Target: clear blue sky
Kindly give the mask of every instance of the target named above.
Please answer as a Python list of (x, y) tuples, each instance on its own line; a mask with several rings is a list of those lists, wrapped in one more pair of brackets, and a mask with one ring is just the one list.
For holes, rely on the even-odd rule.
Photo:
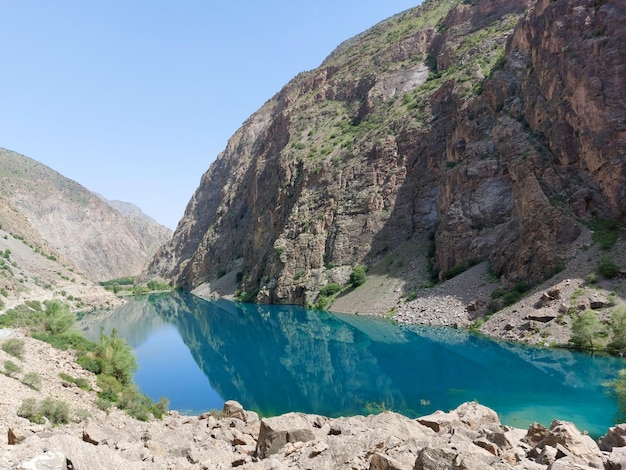
[(304, 2), (281, 0), (270, 1), (182, 0), (0, 0), (0, 146), (23, 154), (45, 164), (107, 198), (133, 202), (162, 224), (174, 229), (203, 174), (242, 122), (299, 72), (316, 68), (338, 44), (392, 15), (418, 5), (419, 0), (351, 0)]

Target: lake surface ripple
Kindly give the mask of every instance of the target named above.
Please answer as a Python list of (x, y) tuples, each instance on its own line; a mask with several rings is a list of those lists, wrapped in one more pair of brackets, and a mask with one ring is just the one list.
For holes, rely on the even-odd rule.
[(274, 306), (234, 303), (226, 300), (206, 301), (188, 294), (174, 293), (131, 300), (99, 323), (86, 328), (85, 333), (96, 341), (102, 326), (107, 334), (114, 328), (134, 349), (140, 367), (134, 379), (141, 390), (154, 399), (165, 396), (170, 399), (172, 408), (192, 415), (222, 406), (225, 400), (234, 399), (265, 417), (295, 411), (332, 416), (363, 414), (385, 410), (393, 410), (411, 417), (423, 416), (439, 409), (447, 411), (466, 401), (475, 400), (497, 411), (503, 424), (525, 428), (534, 420), (548, 426), (553, 418), (570, 421), (595, 436), (603, 435), (613, 423), (617, 407), (602, 385), (626, 366), (623, 359), (558, 350), (538, 348), (491, 340), (463, 330), (417, 326), (403, 326), (371, 317), (333, 314), (290, 306)]

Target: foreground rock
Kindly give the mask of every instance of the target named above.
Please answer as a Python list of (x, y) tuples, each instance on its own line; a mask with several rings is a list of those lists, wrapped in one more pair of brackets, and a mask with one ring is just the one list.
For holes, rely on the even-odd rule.
[[(502, 425), (495, 411), (474, 402), (463, 404), (449, 412), (440, 411), (414, 420), (390, 411), (377, 415), (334, 418), (296, 413), (260, 419), (255, 412), (247, 411), (236, 401), (227, 401), (220, 413), (185, 416), (172, 410), (163, 420), (137, 421), (113, 407), (106, 413), (95, 406), (97, 385), (93, 375), (78, 366), (70, 352), (57, 350), (16, 330), (0, 330), (0, 342), (10, 337), (24, 340), (24, 351), (21, 359), (10, 356), (0, 348), (0, 365), (11, 359), (22, 368), (12, 375), (0, 374), (0, 436), (0, 469), (108, 469), (286, 469), (354, 469), (358, 470), (521, 469), (626, 469), (626, 425), (614, 426), (597, 443), (570, 423), (556, 420), (547, 428), (535, 423), (525, 430)], [(68, 403), (73, 423), (60, 426), (34, 424), (16, 415), (23, 398), (41, 399), (49, 397)], [(59, 378), (60, 373), (89, 380), (92, 390), (83, 390)], [(34, 372), (41, 376), (42, 382), (39, 391), (25, 385), (24, 375)]]
[[(8, 436), (22, 436), (20, 440), (10, 439), (0, 447), (0, 467), (22, 469), (106, 468), (110, 470), (123, 469), (231, 469), (336, 468), (372, 470), (509, 469), (601, 469), (626, 468), (626, 456), (622, 426), (613, 429), (601, 441), (605, 452), (588, 436), (577, 430), (573, 424), (555, 420), (549, 428), (534, 423), (527, 431), (502, 425), (493, 410), (474, 402), (465, 403), (447, 414), (440, 411), (416, 420), (391, 412), (374, 415), (331, 419), (319, 416), (295, 413), (259, 420), (256, 413), (245, 411), (238, 405), (243, 417), (216, 417), (208, 413), (195, 417), (183, 416), (173, 411), (162, 421), (143, 423), (116, 414), (107, 419), (90, 419), (80, 424), (56, 428), (32, 425), (24, 421), (19, 426), (8, 430)], [(228, 406), (231, 411), (237, 404), (231, 401)]]

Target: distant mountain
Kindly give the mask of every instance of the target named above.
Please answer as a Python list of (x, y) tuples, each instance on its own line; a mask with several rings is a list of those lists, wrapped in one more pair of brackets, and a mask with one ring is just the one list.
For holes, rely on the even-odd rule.
[(104, 199), (109, 205), (121, 213), (130, 220), (133, 227), (143, 236), (147, 239), (156, 239), (161, 245), (169, 240), (173, 234), (172, 230), (160, 224), (155, 220), (143, 212), (141, 208), (132, 203), (116, 200), (108, 200)]
[[(23, 155), (4, 149), (0, 149), (0, 222), (2, 229), (23, 239), (30, 244), (53, 256), (61, 258), (84, 273), (86, 277), (95, 282), (139, 274), (145, 264), (162, 244), (168, 240), (171, 234), (170, 230), (150, 220), (138, 210), (133, 210), (131, 215), (123, 215), (129, 208), (117, 209), (84, 187), (42, 164)], [(123, 204), (113, 203), (119, 207)]]
[(394, 261), (399, 248), (409, 240), (420, 246), (412, 253), (403, 252), (400, 262), (412, 272), (429, 271), (434, 278), (445, 279), (480, 261), (488, 261), (492, 274), (506, 286), (521, 281), (532, 284), (551, 276), (567, 263), (566, 250), (576, 242), (584, 223), (597, 219), (618, 221), (626, 211), (626, 14), (623, 1), (485, 0), (427, 0), (420, 6), (390, 18), (338, 47), (319, 68), (298, 75), (245, 122), (202, 178), (171, 241), (154, 257), (146, 275), (163, 277), (191, 290), (236, 269), (245, 298), (260, 302), (305, 304), (315, 302), (322, 287), (331, 282), (345, 284), (352, 268), (359, 263), (371, 267)]

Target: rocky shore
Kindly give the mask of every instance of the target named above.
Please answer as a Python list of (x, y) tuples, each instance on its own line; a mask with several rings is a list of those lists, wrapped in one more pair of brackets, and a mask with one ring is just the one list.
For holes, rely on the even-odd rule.
[[(376, 415), (333, 418), (295, 413), (262, 419), (254, 412), (245, 410), (236, 401), (227, 401), (223, 410), (208, 412), (198, 416), (183, 416), (173, 410), (161, 420), (138, 421), (113, 408), (106, 413), (94, 405), (97, 387), (94, 377), (75, 363), (70, 353), (57, 350), (18, 331), (2, 330), (0, 343), (10, 337), (24, 339), (25, 346), (21, 361), (0, 350), (0, 365), (9, 360), (19, 363), (20, 371), (12, 374), (0, 374), (0, 432), (7, 438), (0, 443), (0, 468), (7, 469), (231, 469), (362, 469), (366, 470), (513, 469), (626, 469), (626, 424), (613, 427), (597, 442), (570, 423), (556, 420), (547, 428), (535, 423), (527, 429), (517, 429), (501, 424), (495, 411), (474, 402), (464, 403), (454, 410), (413, 419), (391, 412)], [(48, 397), (66, 402), (71, 410), (71, 423), (62, 425), (34, 424), (16, 415), (23, 398), (41, 399)], [(39, 391), (24, 385), (24, 376), (31, 371), (40, 374), (43, 379)], [(60, 373), (86, 379), (92, 390), (84, 390), (59, 377)]]

